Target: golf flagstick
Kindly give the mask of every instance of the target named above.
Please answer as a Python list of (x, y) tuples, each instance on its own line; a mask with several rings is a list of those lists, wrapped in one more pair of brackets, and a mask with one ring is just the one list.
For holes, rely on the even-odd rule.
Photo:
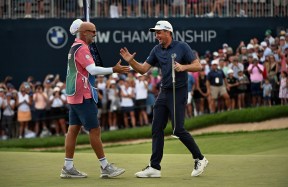
[(177, 57), (176, 53), (172, 53), (174, 54), (171, 54), (172, 64), (172, 78), (173, 94), (173, 124), (174, 122), (173, 134), (171, 135), (173, 138), (177, 138), (178, 139), (179, 137), (175, 135), (176, 123), (176, 116), (175, 111), (176, 113), (175, 98), (176, 100), (175, 96), (176, 98), (175, 93), (175, 72), (174, 67), (175, 61), (176, 55)]
[[(102, 60), (96, 44), (94, 40), (89, 46), (89, 49), (94, 61), (97, 67), (98, 66), (103, 67), (103, 62)], [(90, 7), (89, 0), (83, 0), (84, 17), (87, 22), (90, 22)]]

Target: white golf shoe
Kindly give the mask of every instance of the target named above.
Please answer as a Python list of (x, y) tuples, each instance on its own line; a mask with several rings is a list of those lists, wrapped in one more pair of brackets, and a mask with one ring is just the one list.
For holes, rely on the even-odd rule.
[(196, 159), (194, 164), (194, 168), (191, 174), (191, 176), (195, 176), (194, 177), (201, 175), (203, 173), (204, 169), (208, 164), (208, 160), (204, 157), (202, 160)]
[(135, 173), (135, 176), (139, 178), (160, 178), (161, 176), (161, 171), (153, 168), (151, 166), (147, 166), (147, 167), (142, 170), (142, 171)]

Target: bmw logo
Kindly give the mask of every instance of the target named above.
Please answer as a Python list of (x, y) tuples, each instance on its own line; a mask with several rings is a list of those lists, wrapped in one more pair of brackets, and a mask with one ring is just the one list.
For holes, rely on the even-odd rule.
[(68, 40), (68, 36), (66, 31), (63, 27), (57, 26), (53, 26), (55, 27), (50, 28), (47, 33), (46, 38), (48, 43), (52, 48), (59, 49), (65, 46)]

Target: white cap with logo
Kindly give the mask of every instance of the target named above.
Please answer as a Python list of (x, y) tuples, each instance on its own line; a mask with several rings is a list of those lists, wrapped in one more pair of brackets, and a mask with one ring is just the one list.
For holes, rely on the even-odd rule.
[(158, 21), (155, 26), (154, 28), (150, 28), (149, 30), (150, 32), (154, 32), (160, 30), (165, 30), (169, 31), (173, 33), (173, 28), (171, 24), (167, 21), (161, 20), (162, 21)]

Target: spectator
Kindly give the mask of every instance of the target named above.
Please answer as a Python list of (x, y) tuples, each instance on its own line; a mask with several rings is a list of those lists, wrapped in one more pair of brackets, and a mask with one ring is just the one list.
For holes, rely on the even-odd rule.
[(34, 0), (23, 0), (25, 9), (25, 14), (24, 18), (32, 18), (32, 13), (31, 15), (32, 9), (32, 1)]
[[(96, 6), (96, 11), (97, 17), (106, 17), (107, 19), (109, 11), (108, 8), (108, 0), (95, 0)], [(83, 0), (79, 0), (81, 1)]]
[(274, 2), (274, 16), (278, 17), (281, 16), (286, 17), (287, 15), (287, 0), (276, 0), (272, 1)]
[[(203, 15), (198, 12), (198, 4), (199, 6), (199, 10), (200, 8), (199, 1), (202, 1), (200, 0), (186, 0), (186, 17), (190, 17), (191, 15), (191, 7), (193, 7), (193, 13), (194, 17), (199, 17), (199, 15)], [(185, 6), (185, 4), (182, 5)]]
[[(166, 1), (160, 0), (155, 0), (155, 16), (157, 19), (160, 14), (160, 6), (162, 11), (164, 8), (164, 14), (163, 12), (164, 16), (162, 17), (167, 18), (168, 18), (169, 14), (169, 8), (172, 2), (172, 0), (164, 0)], [(163, 9), (161, 8), (164, 7)]]
[(17, 109), (17, 119), (20, 124), (19, 133), (19, 138), (21, 139), (24, 135), (25, 132), (24, 131), (28, 130), (28, 123), (31, 119), (31, 112), (30, 108), (32, 105), (32, 98), (31, 89), (29, 83), (25, 82), (23, 83), (22, 83), (19, 89), (19, 90), (16, 103)]
[[(237, 87), (239, 84), (239, 83), (236, 77), (234, 77), (234, 72), (231, 68), (230, 70), (229, 68), (228, 73), (227, 81), (228, 85), (228, 93), (230, 98), (231, 108), (233, 111), (235, 108), (236, 102), (238, 99), (238, 91)], [(238, 72), (236, 73), (238, 74)], [(236, 76), (238, 77), (238, 75)]]
[(211, 70), (208, 75), (208, 86), (210, 87), (211, 91), (212, 98), (211, 105), (211, 113), (215, 113), (215, 103), (219, 96), (224, 98), (227, 110), (230, 110), (230, 98), (227, 92), (226, 87), (228, 88), (228, 85), (227, 80), (223, 71), (217, 68), (218, 64), (216, 61), (213, 61), (212, 63)]
[[(252, 12), (254, 13), (254, 17), (260, 17), (265, 15), (264, 13), (264, 9), (266, 2), (266, 0), (257, 0), (253, 0), (253, 10)], [(259, 9), (257, 8), (257, 4), (259, 7)], [(259, 1), (259, 5), (258, 5), (258, 1)]]
[[(6, 91), (2, 88), (0, 88), (0, 123), (2, 120), (1, 121), (2, 115), (2, 109), (4, 108), (5, 92), (3, 91)], [(0, 130), (0, 134), (2, 139), (5, 140), (7, 139), (7, 135), (6, 130), (7, 132), (6, 128), (6, 124), (5, 127), (3, 123), (1, 123)]]
[[(172, 7), (172, 17), (184, 17), (185, 3), (185, 1), (183, 0), (173, 0)], [(188, 3), (187, 6), (189, 6)]]
[[(236, 0), (237, 16), (238, 17), (247, 17), (248, 10), (248, 6), (247, 3), (248, 5), (248, 0)], [(241, 5), (243, 5), (242, 9), (241, 6)]]
[(77, 3), (76, 5), (76, 0), (66, 0), (65, 7), (66, 5), (66, 12), (67, 18), (73, 18), (77, 15), (75, 13), (76, 11), (76, 7)]
[(108, 101), (107, 105), (108, 109), (108, 114), (109, 130), (116, 130), (118, 129), (117, 124), (117, 111), (119, 108), (119, 90), (117, 89), (116, 82), (114, 79), (110, 79), (109, 83), (107, 84), (108, 88), (107, 89)]
[(110, 7), (110, 17), (113, 18), (117, 18), (122, 17), (122, 1), (118, 0), (111, 0)]
[(33, 98), (35, 110), (35, 123), (34, 132), (36, 133), (36, 137), (40, 135), (40, 122), (42, 124), (42, 128), (41, 129), (44, 131), (48, 131), (47, 125), (45, 121), (46, 121), (46, 109), (48, 102), (48, 98), (46, 94), (43, 90), (43, 86), (41, 85), (37, 85), (35, 91), (34, 95), (33, 93)]
[(145, 124), (149, 124), (148, 118), (146, 110), (146, 105), (148, 94), (148, 83), (146, 80), (146, 76), (138, 73), (137, 75), (137, 79), (135, 81), (135, 102), (136, 110), (138, 113), (139, 118), (139, 122), (140, 126), (143, 126)]
[[(196, 108), (195, 103), (193, 99), (194, 92), (195, 88), (195, 81), (193, 76), (192, 73), (188, 72), (187, 71), (188, 77), (188, 95), (186, 107), (186, 116), (189, 118), (193, 116), (192, 111), (192, 104), (193, 106), (194, 111), (197, 111)], [(194, 115), (195, 116), (197, 116), (197, 112), (195, 112)]]
[(287, 73), (286, 71), (282, 71), (281, 73), (280, 84), (279, 93), (279, 97), (281, 100), (281, 105), (287, 105), (288, 93), (288, 84)]
[(154, 8), (153, 4), (154, 0), (144, 0), (143, 3), (143, 13), (148, 17), (152, 17), (153, 13), (153, 6)]
[(238, 57), (236, 56), (234, 57), (233, 58), (233, 62), (230, 64), (228, 66), (229, 69), (233, 70), (233, 76), (236, 78), (238, 78), (238, 73), (239, 71), (243, 71), (244, 69), (244, 67), (242, 63), (239, 63)]
[(275, 42), (275, 40), (273, 36), (272, 35), (272, 31), (269, 29), (265, 31), (265, 40), (268, 40), (269, 42), (269, 44), (274, 44)]
[(4, 12), (6, 4), (4, 0), (0, 1), (0, 18), (3, 18), (4, 16)]
[[(103, 76), (105, 75), (98, 75), (97, 78), (97, 86), (99, 94), (99, 101), (101, 101), (101, 105), (100, 109), (98, 105), (98, 118), (100, 119), (100, 123), (102, 127), (102, 128), (106, 129), (105, 124), (108, 124), (107, 119), (107, 96), (106, 81), (106, 77)], [(100, 96), (102, 96), (101, 98), (100, 100)]]
[[(51, 115), (53, 116), (53, 120), (55, 120), (56, 124), (55, 128), (56, 132), (56, 136), (59, 136), (60, 134), (60, 130), (63, 135), (65, 135), (67, 131), (66, 123), (65, 118), (67, 114), (67, 111), (65, 106), (66, 102), (66, 96), (63, 94), (61, 94), (61, 90), (59, 87), (55, 87), (53, 90), (53, 94), (54, 95), (50, 96), (49, 100), (51, 107)], [(46, 133), (42, 136), (50, 135)]]
[(121, 88), (121, 100), (120, 107), (121, 105), (121, 110), (124, 116), (124, 124), (127, 129), (129, 127), (128, 116), (129, 114), (130, 116), (132, 127), (136, 127), (136, 123), (134, 109), (134, 105), (133, 100), (135, 97), (134, 91), (132, 87), (130, 86), (129, 82), (125, 81), (124, 85), (125, 86)]
[(228, 73), (228, 69), (229, 69), (227, 65), (227, 62), (223, 59), (219, 59), (219, 67), (218, 68), (222, 70), (224, 73), (227, 78)]
[(247, 83), (248, 84), (249, 84), (249, 80), (247, 76), (243, 73), (244, 72), (240, 70), (239, 72), (238, 70), (238, 80), (239, 84), (237, 88), (238, 88), (238, 108), (240, 109), (245, 108), (245, 96), (248, 89)]
[(209, 17), (213, 17), (216, 11), (217, 11), (217, 15), (220, 17), (224, 16), (223, 15), (223, 8), (225, 5), (225, 0), (215, 0), (214, 3), (213, 8), (212, 6), (212, 11), (206, 15)]
[(39, 19), (40, 18), (44, 18), (45, 17), (44, 6), (44, 0), (37, 0), (38, 4), (37, 2), (38, 8)]
[[(15, 105), (16, 103), (12, 96), (12, 93), (8, 92), (6, 94), (6, 98), (4, 99), (3, 108), (2, 126), (3, 127), (7, 128), (8, 126), (8, 138), (15, 138), (16, 136), (16, 128), (17, 130), (16, 124), (18, 124), (14, 121), (15, 113)], [(2, 89), (1, 87), (0, 90)]]
[(263, 101), (264, 99), (263, 104), (264, 106), (268, 106), (268, 104), (271, 108), (271, 101), (272, 85), (270, 83), (268, 78), (266, 78), (264, 82), (264, 83), (261, 84), (261, 88), (263, 89)]
[(133, 16), (132, 11), (132, 7), (134, 12), (134, 13), (136, 17), (140, 17), (140, 13), (138, 7), (139, 7), (138, 2), (138, 0), (126, 0), (127, 4), (127, 17), (131, 17)]
[[(211, 113), (211, 99), (209, 82), (208, 81), (207, 76), (205, 73), (205, 71), (201, 71), (198, 76), (197, 80), (195, 83), (194, 99), (197, 101), (199, 101), (199, 115), (203, 115), (204, 114), (205, 104), (205, 99), (206, 99), (208, 103), (208, 107)], [(202, 60), (202, 66), (205, 65)]]
[(261, 104), (261, 83), (263, 80), (263, 76), (262, 74), (264, 69), (263, 65), (259, 64), (259, 60), (257, 56), (254, 56), (253, 59), (253, 64), (250, 64), (248, 67), (248, 71), (250, 75), (251, 85), (252, 104), (252, 106), (260, 106)]

